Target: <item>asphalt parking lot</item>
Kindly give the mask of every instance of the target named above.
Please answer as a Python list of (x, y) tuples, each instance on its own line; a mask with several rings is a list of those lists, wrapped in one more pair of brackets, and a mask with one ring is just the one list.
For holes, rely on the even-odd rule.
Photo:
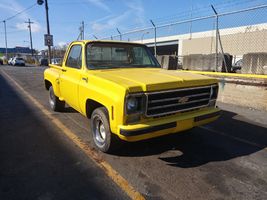
[[(63, 112), (57, 113), (49, 112), (48, 94), (44, 87), (43, 78), (44, 67), (22, 67), (0, 66), (0, 199), (125, 199), (129, 198), (126, 190), (113, 180), (96, 164), (95, 159), (86, 154), (69, 138), (64, 135), (62, 130), (55, 126), (51, 121), (21, 89), (22, 88), (45, 109), (47, 113), (67, 127), (77, 138), (88, 146), (100, 160), (106, 162), (138, 192), (147, 199), (266, 199), (267, 193), (267, 112), (223, 104), (219, 104), (223, 111), (220, 119), (208, 125), (195, 128), (189, 131), (141, 142), (124, 144), (120, 150), (113, 155), (104, 154), (94, 149), (89, 130), (89, 121), (70, 107)], [(15, 81), (18, 85), (14, 84), (11, 79)]]

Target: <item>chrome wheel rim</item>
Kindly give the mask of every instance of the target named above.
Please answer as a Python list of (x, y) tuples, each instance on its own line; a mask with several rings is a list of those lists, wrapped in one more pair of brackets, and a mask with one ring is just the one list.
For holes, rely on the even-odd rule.
[(52, 108), (53, 106), (54, 108), (55, 102), (55, 96), (52, 89), (51, 91), (50, 89), (49, 94), (49, 102)]
[(94, 120), (94, 128), (93, 130), (94, 134), (94, 138), (98, 146), (103, 146), (105, 144), (106, 136), (106, 131), (104, 125), (102, 121), (99, 117), (95, 117)]

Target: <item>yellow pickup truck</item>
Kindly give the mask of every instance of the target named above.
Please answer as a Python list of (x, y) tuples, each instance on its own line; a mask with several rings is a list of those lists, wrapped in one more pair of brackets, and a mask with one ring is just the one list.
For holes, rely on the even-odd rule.
[(218, 92), (218, 84), (216, 79), (211, 78), (204, 76), (180, 71), (168, 70), (163, 70), (146, 45), (136, 43), (112, 41), (73, 41), (69, 46), (63, 60), (62, 66), (52, 65), (44, 71), (45, 88), (49, 91), (49, 103), (52, 110), (57, 111), (64, 109), (66, 103), (79, 112), (90, 119), (90, 124), (92, 136), (95, 144), (97, 148), (104, 152), (110, 151), (117, 146), (118, 138), (125, 141), (138, 141), (187, 130), (193, 127), (209, 123), (217, 119), (220, 115), (219, 110), (215, 105)]

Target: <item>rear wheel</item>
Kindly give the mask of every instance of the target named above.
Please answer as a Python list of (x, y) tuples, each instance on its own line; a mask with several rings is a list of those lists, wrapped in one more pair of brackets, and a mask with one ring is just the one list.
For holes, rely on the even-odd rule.
[(50, 86), (49, 91), (49, 102), (50, 108), (54, 111), (62, 111), (65, 107), (65, 103), (64, 101), (60, 101), (58, 97), (54, 94), (54, 91), (52, 86)]
[(91, 116), (91, 130), (95, 146), (100, 150), (103, 152), (111, 152), (118, 148), (118, 138), (112, 132), (111, 134), (109, 123), (108, 112), (106, 108), (102, 107), (101, 107), (94, 110)]

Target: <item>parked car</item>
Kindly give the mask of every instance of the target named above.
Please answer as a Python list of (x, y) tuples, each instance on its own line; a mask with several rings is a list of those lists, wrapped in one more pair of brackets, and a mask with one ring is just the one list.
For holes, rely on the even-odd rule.
[(25, 62), (23, 58), (15, 57), (11, 62), (12, 65), (15, 66), (25, 66)]
[(44, 58), (41, 58), (39, 61), (39, 65), (42, 66), (48, 66), (48, 59)]
[(11, 57), (13, 58), (9, 58), (8, 63), (8, 65), (12, 65), (12, 60), (15, 58)]
[(60, 58), (54, 58), (52, 59), (51, 60), (51, 64), (60, 65), (62, 63), (62, 59)]
[(63, 110), (66, 103), (78, 111), (83, 115), (91, 119), (90, 124), (92, 136), (95, 146), (99, 149), (104, 152), (110, 151), (118, 146), (119, 142), (118, 138), (129, 142), (138, 141), (178, 132), (209, 123), (217, 119), (220, 115), (220, 111), (216, 106), (216, 102), (218, 91), (218, 80), (210, 77), (176, 71), (163, 70), (155, 58), (149, 51), (148, 47), (143, 44), (111, 41), (76, 41), (71, 43), (66, 52), (65, 58), (61, 66), (50, 64), (50, 67), (44, 71), (44, 81), (45, 87), (49, 92), (49, 104), (52, 110), (57, 111)]

